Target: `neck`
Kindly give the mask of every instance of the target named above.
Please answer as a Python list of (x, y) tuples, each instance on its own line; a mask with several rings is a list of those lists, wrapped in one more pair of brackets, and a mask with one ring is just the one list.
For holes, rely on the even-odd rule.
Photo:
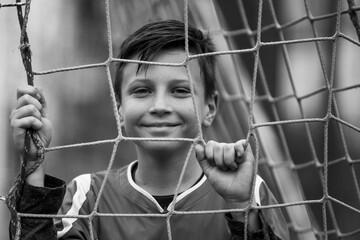
[[(135, 182), (141, 187), (153, 195), (169, 195), (174, 194), (183, 168), (186, 157), (188, 154), (188, 149), (180, 154), (177, 150), (175, 154), (168, 153), (166, 154), (151, 154), (145, 151), (138, 149), (138, 166), (135, 173)], [(194, 152), (192, 152), (187, 165), (182, 182), (178, 191), (183, 192), (192, 186), (198, 179), (202, 173), (202, 170), (197, 161)]]

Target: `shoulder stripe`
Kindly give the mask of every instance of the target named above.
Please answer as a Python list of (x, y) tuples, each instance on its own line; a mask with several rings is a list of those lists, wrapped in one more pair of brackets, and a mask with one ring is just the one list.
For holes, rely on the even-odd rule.
[[(188, 189), (179, 195), (178, 196), (176, 200), (176, 202), (178, 202), (191, 193), (200, 187), (207, 179), (207, 178), (204, 174), (200, 181), (193, 186)], [(170, 210), (170, 206), (169, 204), (168, 210)]]
[[(77, 177), (73, 180), (76, 184), (76, 191), (72, 199), (70, 210), (65, 214), (70, 216), (74, 215), (78, 215), (81, 208), (86, 199), (86, 194), (89, 192), (91, 183), (91, 175), (89, 174), (84, 174)], [(59, 230), (56, 237), (60, 238), (66, 234), (71, 228), (73, 224), (77, 219), (78, 218), (62, 218), (61, 220), (64, 228), (60, 231)]]
[(265, 181), (258, 175), (257, 174), (255, 185), (254, 193), (255, 201), (257, 204), (257, 205), (261, 206), (260, 190), (260, 188), (261, 184)]

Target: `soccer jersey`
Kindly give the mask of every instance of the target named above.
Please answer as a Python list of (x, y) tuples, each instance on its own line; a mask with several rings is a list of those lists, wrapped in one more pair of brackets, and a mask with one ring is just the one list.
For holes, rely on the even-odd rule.
[[(175, 201), (174, 214), (167, 218), (168, 209), (163, 209), (153, 196), (136, 184), (131, 173), (136, 161), (129, 165), (120, 169), (112, 170), (107, 174), (103, 172), (81, 175), (70, 182), (67, 186), (65, 196), (63, 196), (64, 187), (61, 180), (46, 175), (45, 183), (48, 187), (42, 188), (26, 185), (21, 199), (20, 208), (23, 213), (54, 214), (54, 210), (60, 207), (59, 200), (63, 199), (59, 214), (70, 216), (63, 218), (55, 218), (55, 227), (50, 219), (24, 218), (21, 223), (22, 239), (41, 239), (52, 240), (57, 238), (70, 240), (79, 239), (91, 239), (91, 231), (95, 239), (104, 240), (118, 239), (133, 240), (141, 239), (156, 240), (169, 239), (168, 235), (171, 234), (171, 239), (177, 240), (200, 239), (208, 240), (231, 239), (243, 239), (244, 224), (232, 220), (223, 213), (212, 213), (200, 214), (199, 211), (226, 210), (226, 202), (212, 187), (204, 175), (195, 185), (178, 195)], [(288, 239), (287, 227), (279, 208), (261, 209), (259, 214), (263, 227), (261, 231), (253, 233), (249, 231), (248, 239)], [(277, 204), (275, 199), (263, 180), (257, 175), (254, 195), (257, 205)], [(126, 216), (109, 216), (112, 214), (126, 214)], [(91, 225), (88, 217), (91, 213)], [(70, 218), (76, 215), (81, 215), (77, 218)], [(108, 177), (103, 187), (105, 177)], [(101, 197), (97, 200), (101, 190)], [(14, 228), (10, 230), (14, 235)], [(139, 213), (143, 216), (135, 216)]]
[[(165, 213), (170, 209), (163, 209), (153, 196), (136, 184), (132, 176), (132, 168), (136, 165), (136, 161), (127, 166), (110, 172), (96, 209), (96, 213), (111, 213), (128, 214), (128, 217), (95, 217), (92, 224), (93, 232), (97, 239), (168, 239), (169, 231), (173, 240), (188, 239), (204, 239), (208, 240), (231, 239), (231, 234), (226, 220), (223, 213), (211, 214), (200, 214), (172, 215), (169, 220), (170, 223), (168, 227)], [(70, 215), (89, 215), (93, 210), (106, 173), (101, 171), (100, 173), (82, 175), (76, 178), (68, 185), (67, 190), (60, 213)], [(195, 185), (176, 197), (174, 210), (181, 212), (189, 212), (219, 210), (226, 209), (226, 202), (212, 187), (204, 175)], [(71, 236), (81, 236), (85, 239), (90, 239), (90, 233), (88, 221), (82, 218), (63, 218), (55, 222), (58, 230), (58, 238), (67, 239)], [(269, 201), (265, 204), (272, 204), (271, 198), (266, 198), (266, 186), (261, 178), (257, 177), (256, 181), (255, 198), (257, 204), (261, 205), (261, 199)], [(147, 214), (150, 216), (135, 217), (129, 215)]]

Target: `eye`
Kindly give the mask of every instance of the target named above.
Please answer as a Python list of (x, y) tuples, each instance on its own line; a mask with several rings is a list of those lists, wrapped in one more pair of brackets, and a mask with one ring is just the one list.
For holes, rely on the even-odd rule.
[(150, 89), (143, 87), (139, 87), (132, 90), (132, 95), (134, 95), (136, 97), (145, 97), (152, 94), (152, 91)]
[(191, 92), (190, 88), (184, 87), (179, 87), (175, 88), (170, 92), (174, 95), (178, 97), (187, 97), (191, 96)]

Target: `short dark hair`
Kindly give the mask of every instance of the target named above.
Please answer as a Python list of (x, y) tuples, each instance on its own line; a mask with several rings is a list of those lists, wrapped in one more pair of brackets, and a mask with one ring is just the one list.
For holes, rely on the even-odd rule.
[[(121, 44), (118, 58), (123, 59), (130, 59), (136, 55), (139, 55), (138, 59), (142, 61), (152, 61), (160, 51), (164, 50), (180, 48), (183, 47), (185, 51), (185, 24), (177, 20), (162, 20), (145, 25), (132, 34)], [(204, 34), (199, 30), (189, 25), (188, 28), (188, 39), (189, 51), (193, 54), (200, 54), (214, 52), (215, 48), (209, 36)], [(215, 84), (216, 80), (215, 71), (215, 57), (212, 55), (198, 58), (202, 79), (203, 77), (205, 92), (205, 98), (211, 97), (215, 90)], [(123, 62), (119, 62), (116, 68), (114, 87), (116, 96), (119, 103), (121, 102), (121, 90), (122, 74), (124, 67), (129, 63)], [(138, 71), (147, 69), (149, 65), (147, 64), (139, 64)]]

